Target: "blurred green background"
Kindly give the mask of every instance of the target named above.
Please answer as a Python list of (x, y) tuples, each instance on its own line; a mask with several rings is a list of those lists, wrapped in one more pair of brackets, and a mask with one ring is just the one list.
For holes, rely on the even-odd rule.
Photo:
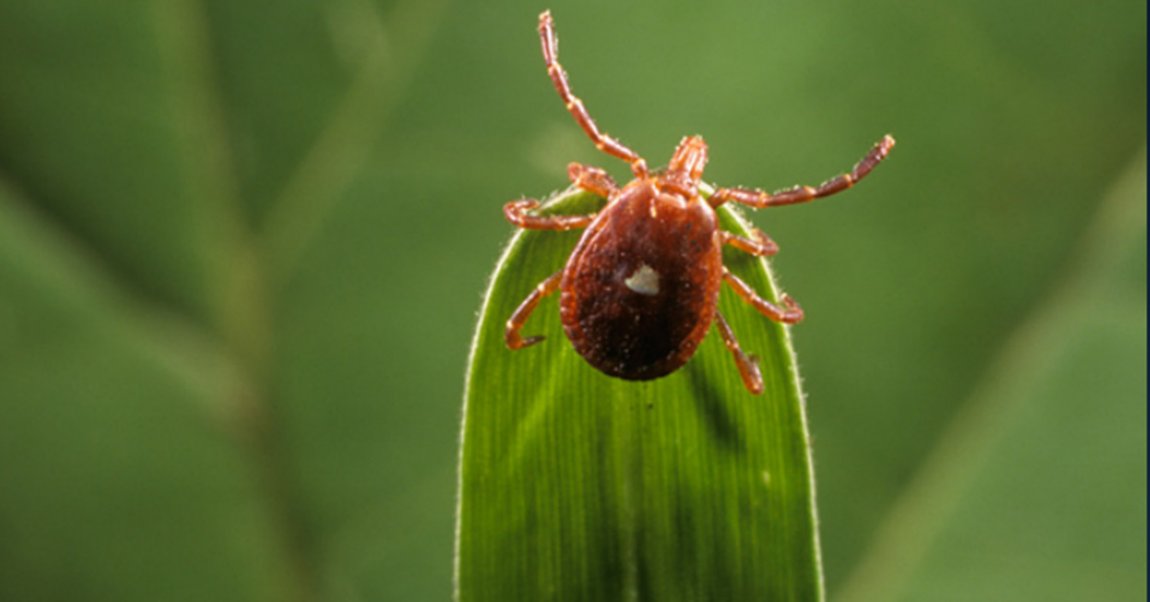
[(484, 283), (512, 229), (500, 215), (504, 201), (563, 188), (568, 160), (603, 165), (624, 177), (620, 163), (598, 154), (563, 109), (544, 72), (535, 30), (538, 12), (552, 8), (573, 85), (603, 127), (660, 165), (684, 134), (703, 134), (712, 148), (708, 181), (773, 188), (820, 181), (847, 168), (888, 131), (900, 144), (866, 182), (840, 197), (751, 216), (783, 249), (772, 265), (809, 316), (793, 333), (809, 398), (826, 579), (832, 600), (1137, 600), (1146, 598), (1146, 4), (1132, 0), (909, 2), (467, 2), (439, 0), (0, 2), (0, 600), (444, 600), (450, 593), (457, 432), (467, 350)]

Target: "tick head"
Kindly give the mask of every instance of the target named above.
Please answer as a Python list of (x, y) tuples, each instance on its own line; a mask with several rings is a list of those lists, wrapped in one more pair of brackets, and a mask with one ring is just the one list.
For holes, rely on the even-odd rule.
[(697, 194), (697, 188), (702, 176), (707, 159), (707, 147), (701, 136), (684, 137), (676, 149), (665, 171), (659, 175), (657, 185), (660, 189), (681, 194), (688, 198), (694, 198)]

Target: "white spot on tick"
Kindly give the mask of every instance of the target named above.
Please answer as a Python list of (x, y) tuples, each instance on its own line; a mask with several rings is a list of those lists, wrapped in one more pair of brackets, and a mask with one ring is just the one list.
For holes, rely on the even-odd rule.
[(624, 280), (627, 287), (633, 291), (645, 295), (652, 296), (659, 293), (659, 274), (649, 266), (644, 263), (629, 277)]

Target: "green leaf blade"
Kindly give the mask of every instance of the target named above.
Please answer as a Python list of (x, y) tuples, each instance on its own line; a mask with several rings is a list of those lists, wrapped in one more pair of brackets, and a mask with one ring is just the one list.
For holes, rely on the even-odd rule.
[[(764, 394), (754, 397), (744, 389), (733, 360), (716, 332), (709, 333), (694, 358), (674, 374), (642, 384), (606, 377), (581, 360), (562, 333), (555, 296), (542, 302), (525, 328), (525, 334), (546, 334), (546, 342), (514, 353), (503, 345), (504, 322), (535, 284), (562, 268), (580, 232), (518, 232), (499, 263), (482, 312), (469, 369), (463, 433), (456, 575), (458, 600), (820, 600), (822, 591), (808, 440), (794, 358), (785, 328), (764, 318), (727, 290), (719, 303), (745, 351), (759, 356), (765, 382)], [(768, 298), (776, 296), (766, 263), (736, 251), (725, 253), (727, 266)], [(582, 193), (568, 191), (547, 205), (546, 212), (573, 214), (596, 211), (603, 201)], [(725, 207), (719, 211), (723, 228), (744, 234), (749, 226)]]

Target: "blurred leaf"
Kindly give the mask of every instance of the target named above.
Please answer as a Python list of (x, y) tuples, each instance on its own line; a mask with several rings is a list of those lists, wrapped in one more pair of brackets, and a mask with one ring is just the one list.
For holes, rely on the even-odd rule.
[[(543, 302), (527, 325), (530, 333), (547, 334), (546, 342), (514, 353), (503, 345), (504, 324), (521, 300), (540, 281), (563, 266), (580, 232), (522, 231), (516, 234), (496, 269), (478, 325), (466, 392), (461, 469), (457, 570), (458, 598), (464, 602), (487, 600), (820, 600), (822, 593), (809, 451), (798, 378), (786, 328), (765, 318), (726, 290), (720, 303), (745, 352), (759, 354), (766, 386), (761, 397), (746, 392), (730, 354), (713, 328), (689, 364), (667, 377), (640, 383), (606, 377), (580, 359), (560, 330), (556, 294)], [(725, 253), (725, 264), (770, 298), (776, 290), (764, 262), (733, 250)], [(551, 212), (570, 214), (593, 212), (602, 201), (583, 192), (568, 192), (548, 204)], [(723, 228), (746, 234), (748, 225), (726, 206), (719, 211)]]
[[(1007, 599), (1014, 601), (1075, 600), (1144, 600), (1146, 596), (1146, 342), (1146, 158), (1143, 152), (1111, 192), (1060, 290), (1016, 333), (996, 363), (996, 370), (947, 430), (916, 479), (893, 508), (872, 550), (836, 599), (844, 601), (896, 600)], [(1139, 373), (1136, 387), (1129, 380)]]
[(240, 408), (232, 405), (246, 386), (227, 353), (185, 322), (124, 292), (105, 270), (27, 208), (27, 202), (8, 186), (0, 186), (0, 573), (0, 600), (291, 600), (295, 595), (290, 557), (266, 494), (263, 469), (240, 437), (231, 437)]
[[(352, 438), (346, 429), (336, 438), (298, 417), (300, 405), (360, 406), (356, 396), (309, 396), (306, 388), (287, 381), (316, 373), (314, 366), (290, 369), (296, 324), (280, 319), (293, 297), (287, 288), (296, 260), (371, 155), (389, 111), (417, 66), (443, 3), (397, 2), (386, 12), (367, 0), (277, 3), (276, 8), (245, 2), (179, 0), (122, 4), (71, 2), (0, 4), (0, 323), (0, 600), (299, 600), (366, 589), (360, 566), (391, 534), (364, 543), (345, 532), (343, 524), (379, 508), (381, 495), (358, 495), (309, 480), (301, 459), (326, 460), (304, 444), (319, 440), (327, 451)], [(352, 510), (333, 517), (317, 499), (353, 499)], [(377, 469), (379, 448), (339, 461), (346, 474), (356, 459)], [(434, 588), (447, 593), (447, 561)], [(450, 540), (444, 527), (439, 554), (446, 559)], [(441, 498), (448, 501), (450, 480), (445, 468)], [(448, 502), (439, 521), (450, 526)]]

